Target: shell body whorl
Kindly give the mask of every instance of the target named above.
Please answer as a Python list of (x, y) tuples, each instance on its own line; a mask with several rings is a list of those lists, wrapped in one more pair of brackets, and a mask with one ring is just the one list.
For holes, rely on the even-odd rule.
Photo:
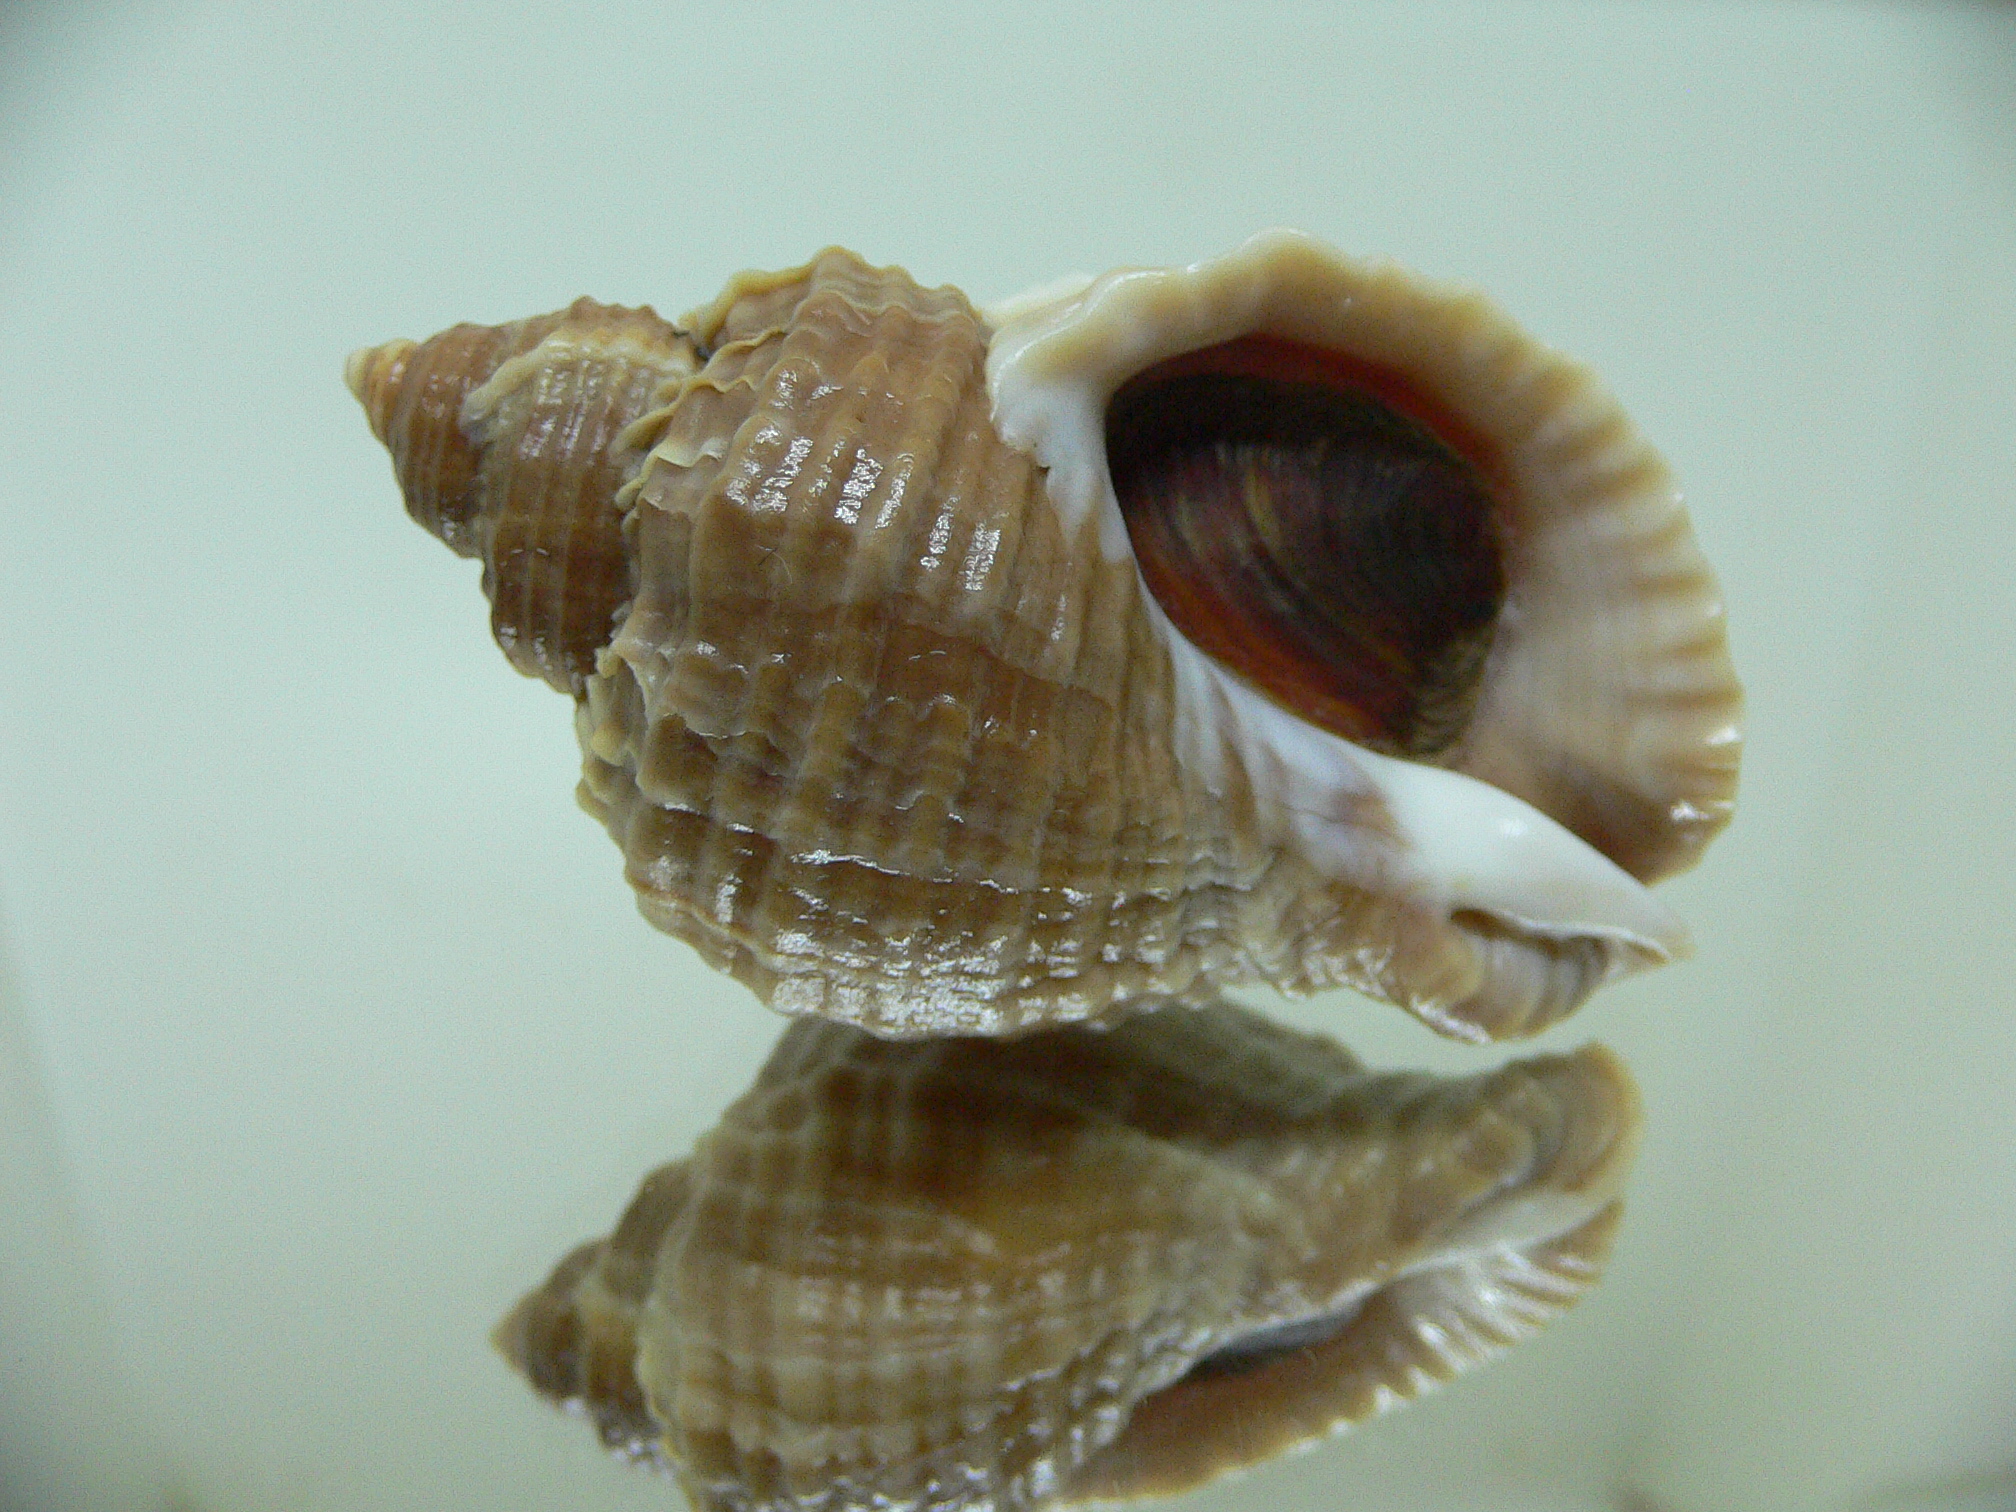
[[(1465, 300), (1413, 291), (1291, 237), (1170, 275), (1119, 274), (982, 316), (956, 289), (929, 290), (836, 249), (788, 273), (745, 275), (679, 326), (582, 302), (561, 316), (360, 353), (350, 373), (420, 518), (457, 549), (483, 555), (498, 637), (515, 663), (576, 695), (583, 801), (618, 841), (645, 914), (785, 1011), (838, 1018), (889, 1036), (1022, 1032), (1213, 981), (1264, 981), (1295, 992), (1344, 983), (1402, 1003), (1441, 1030), (1474, 1039), (1529, 1032), (1557, 1019), (1608, 976), (1676, 954), (1684, 932), (1639, 883), (1683, 863), (1727, 813), (1735, 704), (1710, 583), (1652, 456), (1571, 370)], [(1495, 467), (1516, 486), (1470, 580), (1504, 579), (1471, 631), (1405, 630), (1415, 662), (1472, 666), (1431, 740), (1380, 752), (1310, 722), (1281, 688), (1200, 650), (1146, 587), (1111, 489), (1101, 427), (1114, 391), (1155, 364), (1246, 336), (1319, 345), (1330, 362), (1410, 363), (1480, 430), (1516, 411)], [(1626, 644), (1619, 670), (1555, 665)], [(1553, 454), (1578, 498), (1539, 497)], [(1648, 609), (1611, 588), (1637, 579), (1665, 598)], [(1593, 591), (1554, 581), (1593, 553)], [(1693, 649), (1671, 655), (1633, 625)], [(1492, 372), (1515, 397), (1489, 399)]]

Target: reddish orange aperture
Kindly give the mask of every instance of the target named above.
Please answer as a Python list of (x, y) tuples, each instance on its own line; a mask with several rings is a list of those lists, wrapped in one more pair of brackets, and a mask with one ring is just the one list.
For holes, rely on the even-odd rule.
[(1427, 757), (1455, 742), (1468, 718), (1504, 592), (1500, 461), (1469, 427), (1398, 372), (1281, 338), (1254, 336), (1193, 352), (1151, 368), (1121, 388), (1108, 410), (1107, 441), (1112, 475), (1145, 583), (1178, 628), (1202, 649), (1305, 718), (1356, 742), (1396, 754)]

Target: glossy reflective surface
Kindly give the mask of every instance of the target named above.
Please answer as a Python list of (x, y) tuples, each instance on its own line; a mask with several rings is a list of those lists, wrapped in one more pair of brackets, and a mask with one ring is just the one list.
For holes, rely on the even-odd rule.
[(1148, 588), (1184, 635), (1301, 715), (1348, 739), (1389, 754), (1426, 758), (1449, 748), (1468, 723), (1505, 590), (1501, 512), (1478, 468), (1424, 416), (1437, 408), (1395, 376), (1275, 338), (1246, 338), (1160, 364), (1124, 384), (1106, 411), (1106, 447), (1115, 487)]

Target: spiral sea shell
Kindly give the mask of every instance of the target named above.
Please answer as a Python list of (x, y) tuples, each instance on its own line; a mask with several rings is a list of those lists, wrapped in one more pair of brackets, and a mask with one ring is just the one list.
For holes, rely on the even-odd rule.
[(1368, 1073), (1335, 1046), (1216, 1001), (1140, 1014), (1107, 1031), (1075, 1025), (1018, 1038), (894, 1042), (831, 1022), (800, 1021), (693, 1156), (652, 1174), (609, 1239), (580, 1247), (498, 1327), (497, 1343), (543, 1394), (586, 1411), (618, 1452), (672, 1465), (702, 1512), (1015, 1512), (1052, 1503), (1174, 1492), (1382, 1410), (1497, 1352), (1570, 1303), (1597, 1277), (1637, 1135), (1637, 1097), (1620, 1065), (1601, 1049), (1532, 1060), (1469, 1079)]
[(787, 273), (744, 275), (682, 323), (583, 301), (560, 314), (358, 352), (347, 373), (420, 521), (484, 565), (496, 636), (515, 664), (574, 696), (585, 767), (580, 797), (620, 844), (644, 913), (785, 1011), (832, 1016), (889, 1036), (1018, 1032), (1215, 981), (1264, 981), (1294, 992), (1345, 983), (1401, 1003), (1441, 1030), (1475, 1040), (1529, 1032), (1559, 1018), (1607, 976), (1673, 956), (1685, 932), (1643, 884), (1689, 863), (1731, 810), (1738, 706), (1714, 586), (1662, 465), (1586, 372), (1532, 343), (1483, 301), (1274, 232), (1211, 264), (1083, 280), (987, 311), (835, 249)]

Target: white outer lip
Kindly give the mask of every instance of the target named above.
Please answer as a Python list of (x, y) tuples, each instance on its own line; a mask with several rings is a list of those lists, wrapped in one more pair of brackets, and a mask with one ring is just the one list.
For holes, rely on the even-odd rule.
[[(1240, 760), (1260, 800), (1273, 809), (1303, 855), (1320, 873), (1380, 892), (1402, 891), (1439, 905), (1446, 916), (1470, 910), (1498, 918), (1528, 934), (1548, 938), (1601, 938), (1629, 947), (1619, 966), (1659, 964), (1685, 955), (1690, 947), (1686, 925), (1650, 889), (1539, 809), (1487, 783), (1457, 772), (1380, 755), (1313, 725), (1262, 696), (1188, 641), (1158, 613), (1178, 665), (1179, 748), (1187, 761), (1216, 778), (1228, 753)], [(1397, 835), (1397, 844), (1358, 820), (1359, 806), (1338, 803), (1339, 795), (1375, 795)]]

